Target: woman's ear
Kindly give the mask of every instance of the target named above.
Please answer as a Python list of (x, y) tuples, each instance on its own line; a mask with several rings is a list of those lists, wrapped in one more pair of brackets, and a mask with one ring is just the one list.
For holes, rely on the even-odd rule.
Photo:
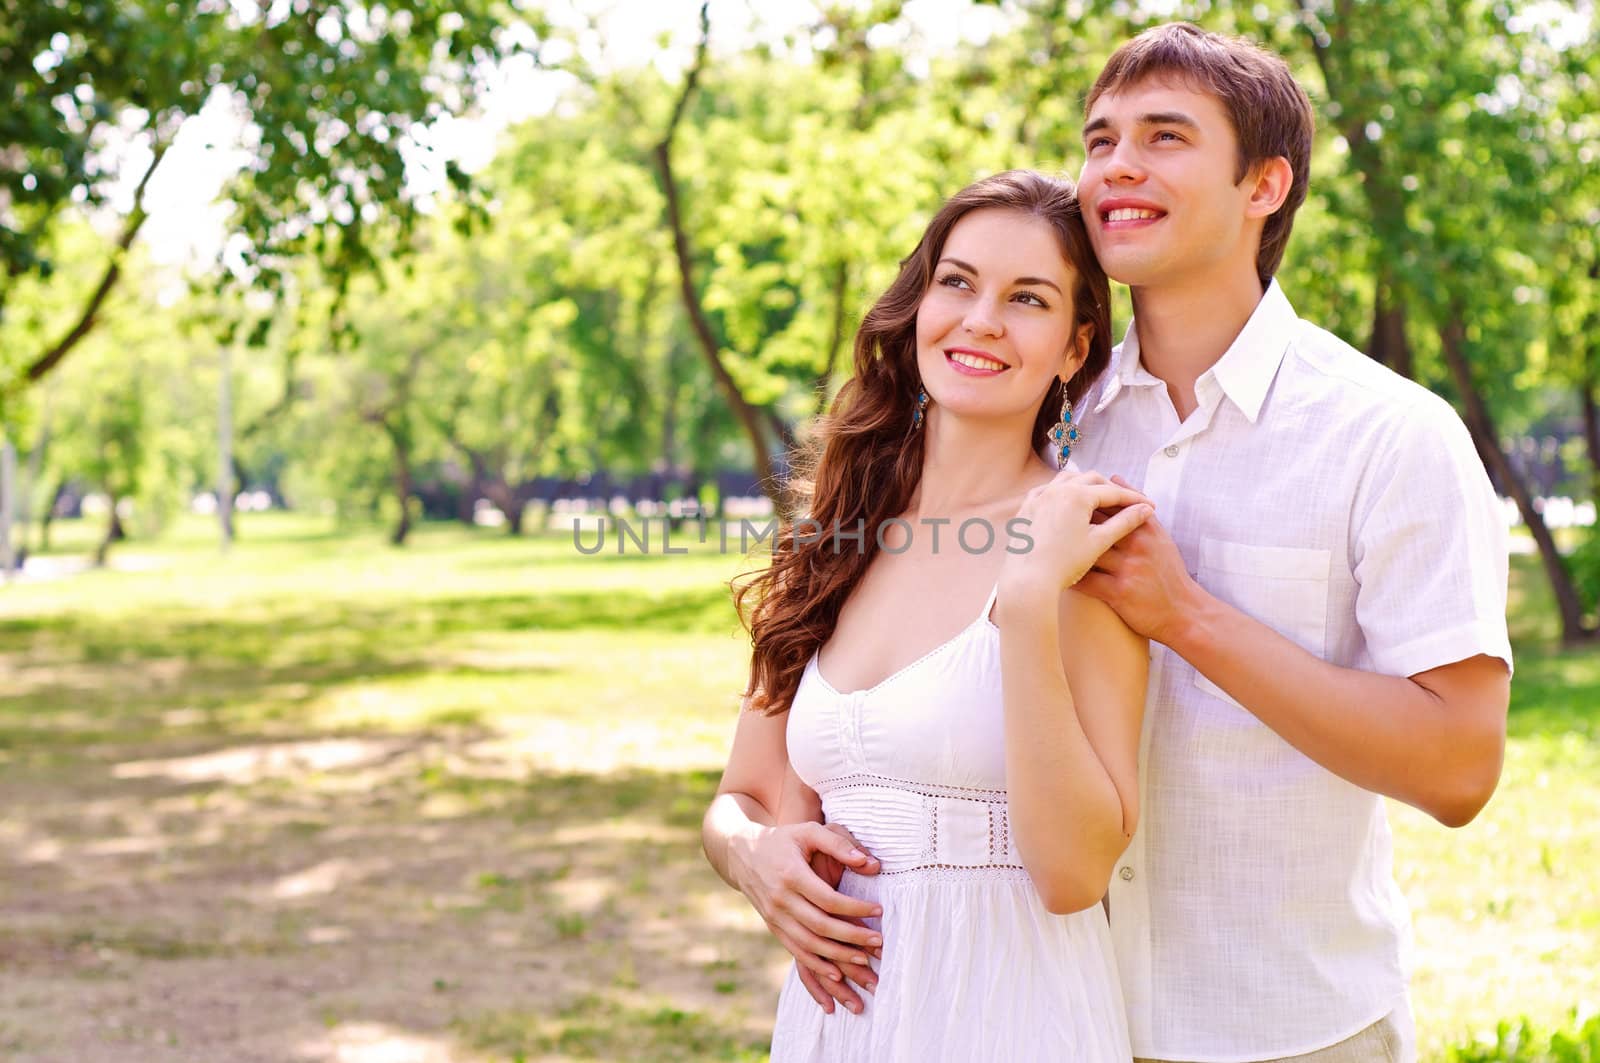
[(1070, 381), (1087, 359), (1094, 332), (1094, 324), (1084, 323), (1078, 326), (1072, 345), (1068, 350), (1061, 377), (1064, 382)]

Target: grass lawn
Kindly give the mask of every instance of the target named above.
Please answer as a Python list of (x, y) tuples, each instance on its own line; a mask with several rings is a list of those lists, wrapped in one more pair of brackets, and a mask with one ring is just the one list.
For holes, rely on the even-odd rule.
[[(0, 1058), (20, 1061), (181, 1060), (344, 1061), (762, 1059), (785, 955), (698, 856), (697, 827), (730, 738), (747, 653), (725, 590), (740, 561), (693, 545), (688, 556), (579, 556), (568, 534), (513, 542), (498, 533), (425, 525), (403, 551), (386, 547), (380, 528), (335, 532), (323, 521), (273, 514), (242, 519), (243, 541), (221, 558), (205, 523), (185, 522), (159, 543), (120, 546), (112, 570), (0, 588)], [(1397, 805), (1397, 874), (1413, 906), (1417, 941), (1414, 997), (1425, 1059), (1524, 1014), (1547, 1029), (1600, 1002), (1600, 734), (1600, 653), (1556, 653), (1542, 580), (1528, 558), (1515, 558), (1513, 612), (1519, 657), (1505, 773), (1497, 799), (1471, 827), (1451, 832)], [(62, 546), (88, 542), (96, 530), (60, 524)]]

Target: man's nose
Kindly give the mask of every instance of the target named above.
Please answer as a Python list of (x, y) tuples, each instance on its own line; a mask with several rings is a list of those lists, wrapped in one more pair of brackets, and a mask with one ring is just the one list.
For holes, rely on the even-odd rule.
[(1133, 147), (1123, 142), (1110, 147), (1107, 157), (1103, 160), (1102, 177), (1108, 183), (1137, 183), (1143, 179), (1144, 172), (1137, 153)]

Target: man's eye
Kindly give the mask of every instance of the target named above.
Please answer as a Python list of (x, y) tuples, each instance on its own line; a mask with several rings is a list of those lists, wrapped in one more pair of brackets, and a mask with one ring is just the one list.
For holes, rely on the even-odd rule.
[(1160, 131), (1156, 136), (1157, 140), (1168, 139), (1179, 141), (1183, 138), (1170, 131)]
[(1090, 140), (1088, 148), (1092, 151), (1101, 146), (1108, 145), (1110, 142), (1109, 138), (1099, 137)]

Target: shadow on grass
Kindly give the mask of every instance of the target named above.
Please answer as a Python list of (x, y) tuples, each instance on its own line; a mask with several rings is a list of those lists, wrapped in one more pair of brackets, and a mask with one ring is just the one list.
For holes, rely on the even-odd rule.
[[(372, 735), (370, 755), (196, 782), (152, 772), (132, 779), (118, 774), (31, 787), (14, 775), (0, 787), (10, 818), (22, 842), (0, 854), (0, 880), (7, 883), (9, 984), (25, 998), (65, 992), (73, 1009), (127, 984), (141, 987), (110, 1005), (130, 1029), (152, 1021), (149, 1008), (170, 1010), (190, 1052), (249, 1055), (227, 1030), (205, 1040), (206, 1020), (174, 990), (203, 975), (231, 998), (286, 1009), (282, 1037), (359, 1022), (447, 1035), (497, 1058), (559, 1054), (573, 1058), (758, 1059), (765, 1052), (774, 946), (740, 901), (713, 876), (699, 853), (697, 823), (716, 786), (717, 772), (531, 773), (471, 757), (467, 741)], [(33, 1027), (0, 1009), (25, 1042), (67, 1058), (95, 1058), (105, 1033), (56, 1022), (46, 1006)], [(250, 1047), (263, 1058), (296, 1058), (288, 1040)]]
[[(47, 759), (69, 748), (117, 741), (129, 743), (185, 736), (220, 737), (257, 728), (265, 721), (312, 724), (309, 708), (330, 691), (351, 683), (414, 678), (533, 678), (557, 676), (564, 668), (532, 653), (540, 634), (591, 633), (648, 637), (733, 632), (738, 626), (724, 592), (712, 590), (625, 594), (585, 591), (538, 595), (492, 595), (421, 598), (395, 602), (337, 599), (311, 604), (272, 600), (225, 612), (170, 609), (140, 616), (78, 613), (0, 618), (0, 750), (24, 751)], [(501, 661), (475, 659), (445, 645), (453, 638), (469, 640), (499, 634), (523, 636), (528, 651)], [(446, 708), (434, 721), (442, 724), (483, 723), (482, 711), (466, 704)]]
[[(540, 635), (667, 638), (736, 629), (725, 589), (573, 592), (373, 598), (269, 599), (215, 612), (157, 602), (142, 610), (69, 612), (0, 619), (0, 963), (7, 971), (0, 1035), (15, 1059), (332, 1058), (340, 1029), (380, 1027), (438, 1037), (499, 1058), (557, 1053), (581, 1058), (756, 1059), (765, 1053), (776, 948), (749, 910), (713, 876), (699, 852), (697, 822), (716, 785), (715, 772), (633, 768), (606, 774), (534, 772), (501, 739), (497, 709), (471, 700), (501, 680), (561, 679), (561, 658), (538, 651)], [(386, 682), (415, 680), (438, 694), (416, 715), (369, 727), (320, 714), (329, 699), (373, 697), (376, 715), (396, 708)], [(273, 1023), (220, 1022), (240, 1000)], [(604, 741), (605, 729), (575, 727), (552, 741)]]
[(572, 591), (560, 593), (408, 598), (390, 601), (326, 600), (307, 606), (277, 600), (230, 612), (169, 610), (158, 616), (58, 614), (0, 618), (0, 649), (42, 640), (53, 648), (74, 648), (78, 660), (113, 661), (160, 657), (267, 663), (294, 652), (299, 663), (311, 665), (333, 660), (347, 661), (350, 650), (391, 652), (421, 645), (442, 635), (463, 633), (589, 630), (687, 634), (732, 630), (738, 623), (725, 590), (717, 588), (663, 592)]

